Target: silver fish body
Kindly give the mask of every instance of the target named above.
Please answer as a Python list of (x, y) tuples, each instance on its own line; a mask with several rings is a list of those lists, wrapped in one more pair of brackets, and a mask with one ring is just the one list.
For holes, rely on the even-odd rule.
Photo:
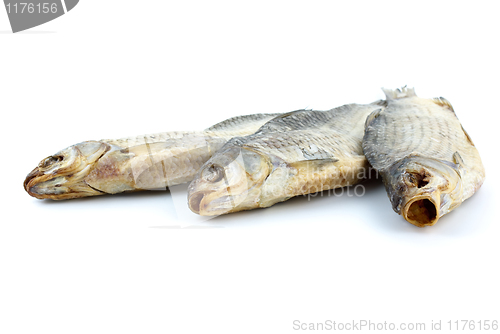
[(363, 105), (351, 104), (326, 111), (301, 110), (278, 116), (265, 124), (253, 135), (231, 139), (211, 158), (206, 162), (188, 188), (188, 203), (191, 210), (197, 214), (211, 216), (251, 209), (267, 207), (295, 196), (327, 190), (354, 184), (367, 176), (368, 163), (362, 152), (362, 139), (366, 117), (373, 111), (382, 108), (376, 104)]
[(262, 125), (279, 114), (255, 114), (235, 117), (219, 123), (203, 131), (179, 132), (169, 132), (119, 139), (111, 139), (85, 142), (73, 145), (42, 160), (39, 164), (26, 178), (23, 185), (25, 189), (30, 195), (40, 199), (51, 199), (58, 200), (150, 189), (163, 188), (190, 181), (202, 165), (231, 138), (251, 134), (258, 130)]
[(477, 191), (484, 181), (485, 173), (478, 151), (456, 116), (451, 104), (443, 98), (425, 99), (417, 97), (413, 89), (404, 88), (400, 91), (385, 90), (387, 107), (368, 116), (363, 143), (363, 150), (369, 162), (381, 175), (394, 210), (409, 222), (420, 227), (434, 225), (438, 219), (458, 206)]

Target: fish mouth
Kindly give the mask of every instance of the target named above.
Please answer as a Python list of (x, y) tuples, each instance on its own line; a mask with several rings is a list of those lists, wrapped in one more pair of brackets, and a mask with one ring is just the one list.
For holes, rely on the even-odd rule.
[(409, 200), (404, 207), (402, 214), (405, 219), (410, 223), (419, 227), (432, 226), (438, 221), (439, 217), (440, 200), (438, 195), (429, 194), (415, 197)]
[(87, 141), (72, 146), (42, 160), (26, 177), (23, 183), (23, 187), (29, 195), (38, 199), (47, 199), (58, 200), (69, 199), (99, 195), (104, 193), (89, 186), (85, 181), (86, 177), (92, 169), (95, 164), (111, 147), (105, 143), (94, 141)]
[(36, 167), (27, 175), (23, 183), (23, 186), (26, 191), (30, 196), (35, 197), (39, 199), (43, 199), (45, 197), (40, 197), (40, 195), (34, 191), (32, 190), (35, 190), (34, 187), (37, 182), (38, 184), (38, 179), (41, 174), (39, 167)]
[[(59, 200), (72, 199), (90, 196), (103, 195), (105, 193), (90, 186), (83, 180), (70, 184), (69, 186), (65, 186), (64, 182), (68, 181), (64, 176), (54, 177), (54, 175), (47, 175), (40, 171), (37, 166), (32, 172), (28, 174), (23, 183), (24, 188), (29, 195), (38, 199), (44, 199)], [(59, 184), (52, 182), (55, 180), (59, 180), (62, 179), (64, 184)]]
[[(52, 184), (50, 188), (46, 186), (46, 183), (51, 183), (51, 180), (54, 180), (54, 175), (50, 174), (49, 175), (45, 174), (37, 167), (32, 172), (28, 174), (23, 183), (24, 188), (29, 195), (38, 199), (49, 199), (56, 200), (69, 199), (73, 198), (82, 197), (82, 195), (70, 190), (62, 185), (56, 184)], [(58, 179), (63, 176), (55, 178)]]
[(200, 214), (200, 211), (201, 203), (205, 195), (203, 192), (200, 192), (189, 196), (188, 201), (188, 205), (191, 211), (197, 214)]
[(231, 210), (235, 208), (235, 204), (231, 196), (228, 195), (224, 196), (216, 196), (215, 192), (205, 192), (201, 191), (193, 194), (189, 194), (188, 199), (188, 205), (191, 211), (199, 215), (204, 216), (215, 216), (227, 213)]

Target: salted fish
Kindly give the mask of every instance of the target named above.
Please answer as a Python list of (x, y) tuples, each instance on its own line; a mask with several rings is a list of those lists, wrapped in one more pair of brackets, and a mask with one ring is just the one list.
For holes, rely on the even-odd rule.
[(23, 186), (30, 195), (39, 199), (49, 199), (58, 200), (142, 190), (163, 188), (191, 181), (198, 170), (210, 157), (230, 139), (236, 136), (243, 136), (253, 133), (269, 120), (280, 114), (255, 114), (230, 118), (203, 131), (179, 132), (169, 132), (118, 139), (108, 139), (78, 143), (60, 151), (42, 160), (25, 179)]
[(424, 99), (416, 96), (414, 89), (403, 88), (396, 90), (384, 89), (386, 97), (386, 107), (373, 113), (368, 117), (363, 142), (363, 150), (369, 162), (382, 176), (387, 192), (395, 212), (402, 215), (408, 222), (420, 227), (434, 225), (439, 218), (456, 208), (479, 189), (485, 179), (485, 171), (478, 152), (471, 139), (460, 123), (450, 103), (445, 98)]
[(366, 105), (350, 104), (326, 111), (301, 110), (278, 116), (265, 124), (254, 134), (244, 137), (237, 137), (230, 140), (204, 164), (188, 188), (188, 203), (191, 210), (199, 215), (212, 216), (245, 210), (267, 207), (295, 196), (307, 194), (355, 184), (367, 176), (368, 164), (362, 150), (362, 140), (366, 117), (375, 110), (384, 108), (375, 103)]

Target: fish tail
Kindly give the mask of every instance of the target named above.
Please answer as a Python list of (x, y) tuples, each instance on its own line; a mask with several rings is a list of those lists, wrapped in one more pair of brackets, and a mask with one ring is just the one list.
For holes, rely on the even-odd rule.
[(390, 89), (382, 88), (386, 96), (386, 101), (416, 96), (414, 88), (408, 88), (405, 86), (400, 89), (399, 88), (395, 90)]

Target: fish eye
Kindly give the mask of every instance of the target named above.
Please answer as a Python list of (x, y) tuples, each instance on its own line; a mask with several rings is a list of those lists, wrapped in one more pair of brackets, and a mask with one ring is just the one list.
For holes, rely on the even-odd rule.
[(422, 171), (418, 173), (416, 172), (407, 172), (405, 175), (405, 181), (407, 185), (412, 186), (416, 186), (417, 188), (421, 188), (426, 186), (429, 182), (428, 175), (424, 172), (426, 171)]
[(219, 181), (222, 180), (225, 175), (224, 169), (220, 166), (211, 164), (206, 170), (206, 172), (205, 177), (207, 181), (214, 183)]
[(61, 156), (50, 156), (41, 161), (43, 162), (41, 162), (39, 165), (39, 166), (41, 169), (45, 169), (53, 165), (54, 164), (59, 162), (63, 160), (63, 157)]

